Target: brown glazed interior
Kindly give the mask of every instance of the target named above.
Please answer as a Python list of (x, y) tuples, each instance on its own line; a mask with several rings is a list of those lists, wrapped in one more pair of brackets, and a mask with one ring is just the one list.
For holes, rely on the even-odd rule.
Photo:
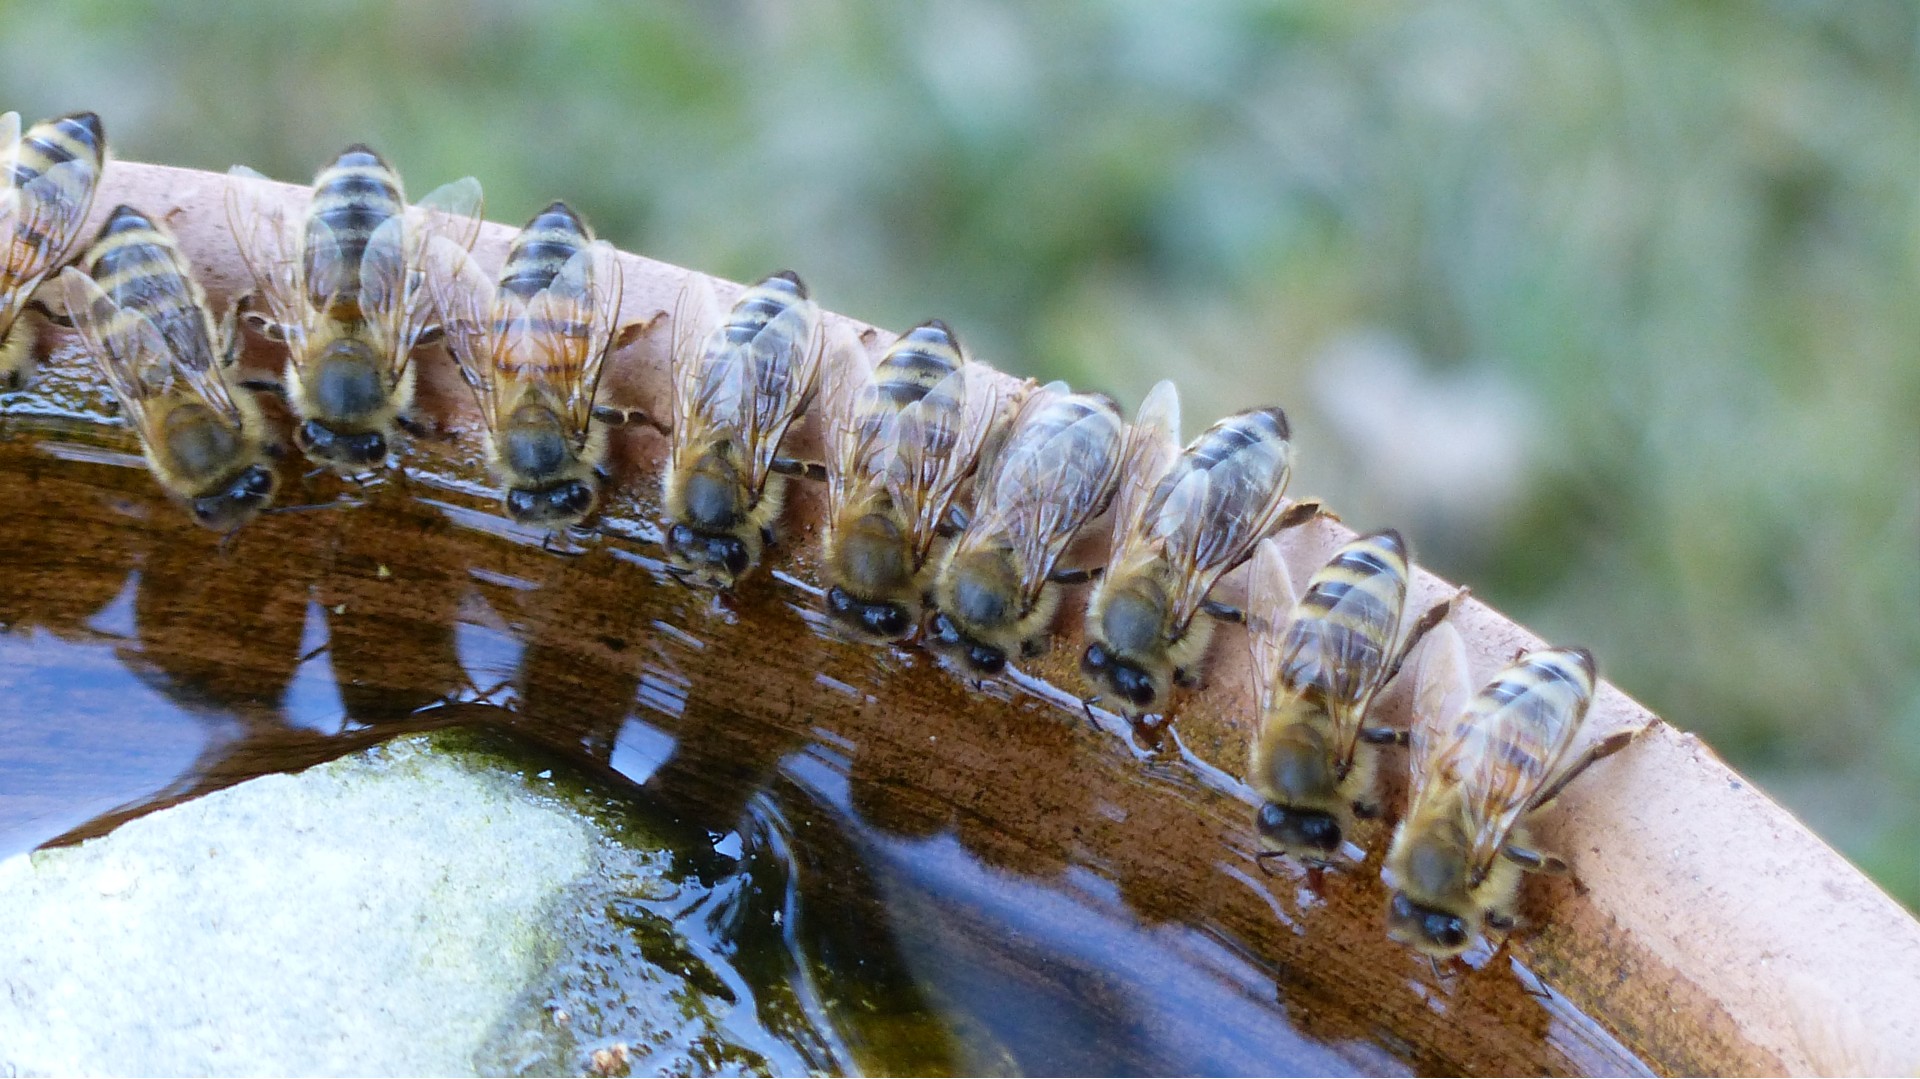
[[(714, 805), (742, 799), (788, 755), (825, 731), (857, 749), (840, 765), (865, 816), (904, 836), (949, 831), (988, 863), (1038, 879), (1092, 865), (1146, 921), (1200, 927), (1284, 976), (1291, 1019), (1322, 1042), (1385, 1042), (1414, 1070), (1513, 1073), (1630, 1070), (1639, 1066), (1582, 1024), (1592, 1015), (1647, 1067), (1665, 1073), (1765, 1073), (1920, 1067), (1920, 923), (1704, 746), (1606, 684), (1593, 709), (1586, 737), (1645, 727), (1635, 744), (1587, 773), (1540, 822), (1540, 840), (1573, 861), (1578, 881), (1530, 879), (1521, 910), (1528, 923), (1502, 955), (1436, 985), (1424, 961), (1385, 939), (1378, 867), (1384, 832), (1365, 833), (1367, 864), (1314, 879), (1288, 865), (1264, 875), (1253, 861), (1252, 798), (1239, 783), (1253, 710), (1243, 636), (1236, 628), (1217, 634), (1204, 688), (1181, 701), (1173, 740), (1151, 747), (1113, 716), (1080, 716), (1077, 600), (1069, 599), (1057, 646), (1011, 687), (978, 693), (918, 651), (861, 649), (818, 633), (808, 583), (823, 496), (800, 483), (775, 558), (726, 600), (684, 591), (660, 575), (651, 519), (664, 440), (631, 428), (614, 436), (621, 487), (607, 510), (613, 537), (584, 557), (561, 557), (502, 520), (481, 487), (384, 495), (378, 511), (264, 517), (235, 539), (254, 559), (240, 578), (201, 571), (221, 557), (217, 543), (168, 510), (133, 468), (86, 465), (85, 483), (117, 485), (154, 508), (137, 521), (50, 465), (40, 477), (9, 452), (9, 527), (78, 529), (92, 553), (46, 567), (38, 595), (79, 594), (122, 546), (143, 544), (143, 576), (173, 582), (148, 600), (148, 617), (174, 620), (171, 663), (226, 681), (273, 677), (250, 658), (263, 641), (299, 642), (309, 591), (342, 613), (333, 628), (335, 670), (351, 652), (353, 692), (431, 701), (458, 675), (445, 662), (453, 578), (483, 566), (489, 580), (524, 582), (513, 625), (527, 645), (516, 703), (497, 720), (543, 742), (604, 760), (627, 709), (677, 679), (680, 756), (649, 783), (702, 785)], [(96, 222), (121, 201), (169, 220), (218, 300), (245, 280), (225, 224), (223, 176), (115, 161), (95, 205)], [(477, 416), (449, 361), (437, 348), (419, 356), (424, 409), (443, 426), (441, 444), (414, 449), (477, 481)], [(664, 411), (669, 336), (662, 323), (614, 360), (602, 396), (617, 404)], [(1471, 599), (1454, 617), (1481, 679), (1538, 638)], [(626, 317), (642, 320), (670, 309), (687, 270), (627, 255)], [(1340, 524), (1319, 521), (1285, 541), (1299, 579), (1352, 534)], [(217, 762), (184, 797), (290, 763), (251, 761), (243, 753)], [(476, 247), (483, 264), (497, 267), (513, 229), (489, 224)], [(1410, 602), (1429, 604), (1453, 587), (1421, 571)], [(354, 740), (314, 738), (312, 761), (343, 753)], [(1404, 688), (1390, 694), (1384, 721), (1406, 723)], [(1352, 1067), (1391, 1069), (1356, 1050)], [(110, 828), (109, 815), (68, 838)], [(231, 611), (217, 626), (195, 612)]]

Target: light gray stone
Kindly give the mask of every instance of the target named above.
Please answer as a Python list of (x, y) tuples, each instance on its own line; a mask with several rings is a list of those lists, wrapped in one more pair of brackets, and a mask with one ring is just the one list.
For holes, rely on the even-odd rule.
[[(519, 1043), (551, 1020), (551, 987), (574, 949), (554, 927), (584, 895), (603, 905), (606, 889), (594, 883), (611, 848), (591, 820), (492, 758), (415, 737), (295, 775), (264, 777), (130, 822), (105, 838), (0, 862), (0, 1072), (95, 1074), (470, 1074), (482, 1046)], [(644, 893), (649, 859), (635, 857), (618, 869), (628, 894)]]

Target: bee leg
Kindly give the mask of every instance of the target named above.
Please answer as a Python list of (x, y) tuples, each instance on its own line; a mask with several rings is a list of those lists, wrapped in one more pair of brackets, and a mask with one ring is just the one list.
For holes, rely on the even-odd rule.
[(1254, 854), (1254, 861), (1263, 874), (1271, 877), (1280, 875), (1271, 866), (1271, 862), (1285, 857), (1285, 851), (1261, 851)]
[(1202, 602), (1200, 609), (1210, 616), (1220, 621), (1235, 624), (1245, 623), (1245, 616), (1243, 611), (1230, 605), (1209, 599)]
[(288, 392), (284, 384), (280, 380), (252, 378), (240, 380), (237, 385), (241, 388), (249, 391), (268, 394), (284, 402), (288, 400)]
[(1184, 689), (1198, 689), (1201, 685), (1198, 677), (1185, 668), (1176, 668), (1172, 676), (1174, 684)]
[(1384, 685), (1398, 675), (1405, 661), (1423, 638), (1450, 615), (1456, 605), (1464, 600), (1470, 592), (1463, 586), (1446, 599), (1430, 607), (1414, 625), (1401, 645), (1380, 683)]
[(1085, 698), (1081, 700), (1083, 715), (1088, 724), (1097, 731), (1101, 729), (1098, 721), (1094, 713), (1094, 707), (1102, 698), (1097, 695), (1092, 697)]
[(1565, 860), (1553, 855), (1509, 843), (1501, 848), (1501, 852), (1506, 858), (1522, 867), (1525, 871), (1560, 876), (1570, 875), (1571, 871)]
[(395, 416), (395, 423), (406, 433), (413, 438), (424, 440), (430, 438), (433, 434), (432, 430), (411, 415), (401, 414)]
[(816, 482), (825, 482), (827, 478), (827, 471), (824, 464), (817, 462), (804, 462), (789, 458), (775, 457), (769, 464), (770, 470), (787, 475), (798, 476)]
[(1404, 729), (1385, 727), (1367, 727), (1360, 730), (1358, 735), (1361, 741), (1374, 745), (1388, 745), (1404, 747), (1409, 744), (1410, 732)]
[(1371, 820), (1378, 819), (1383, 813), (1382, 806), (1374, 802), (1360, 800), (1352, 803), (1351, 807), (1356, 817), (1363, 820)]
[(966, 530), (971, 520), (971, 515), (958, 505), (950, 505), (946, 517), (946, 521), (941, 530), (943, 535), (956, 535)]
[(1337, 514), (1325, 508), (1323, 503), (1318, 499), (1305, 499), (1291, 504), (1282, 514), (1275, 526), (1274, 531), (1279, 531), (1301, 526), (1321, 516), (1337, 522), (1341, 519)]
[(71, 330), (74, 326), (74, 322), (68, 313), (63, 310), (56, 310), (51, 306), (38, 298), (38, 293), (25, 305), (27, 310), (31, 311), (48, 322), (64, 330)]
[(1617, 732), (1593, 744), (1577, 759), (1547, 784), (1528, 806), (1529, 811), (1536, 809), (1557, 797), (1566, 786), (1592, 764), (1625, 748), (1639, 732), (1639, 728)]
[(594, 420), (612, 426), (640, 425), (649, 427), (663, 435), (671, 435), (672, 430), (671, 426), (659, 421), (643, 410), (635, 408), (630, 409), (596, 404), (591, 410), (591, 415)]
[(1092, 582), (1102, 575), (1104, 568), (1096, 566), (1074, 569), (1057, 569), (1050, 574), (1048, 580), (1053, 583), (1065, 585), (1075, 585)]
[(255, 297), (251, 292), (238, 298), (233, 307), (233, 311), (239, 319), (269, 340), (278, 343), (284, 343), (286, 339), (286, 332), (284, 327), (267, 316), (252, 310)]

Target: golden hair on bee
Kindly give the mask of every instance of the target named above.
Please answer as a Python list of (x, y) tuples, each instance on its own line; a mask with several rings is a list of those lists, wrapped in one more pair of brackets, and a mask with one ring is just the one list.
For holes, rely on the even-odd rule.
[(198, 524), (227, 531), (248, 521), (271, 502), (277, 483), (264, 422), (251, 395), (230, 385), (232, 319), (216, 323), (188, 261), (167, 229), (124, 204), (113, 211), (78, 268), (68, 268), (62, 275), (67, 309), (83, 342), (139, 437), (148, 466), (161, 486), (185, 505)]
[(1296, 596), (1278, 538), (1262, 539), (1252, 559), (1246, 623), (1260, 713), (1249, 751), (1248, 782), (1264, 802), (1255, 818), (1265, 857), (1289, 855), (1314, 865), (1327, 864), (1354, 830), (1356, 820), (1378, 816), (1376, 746), (1403, 741), (1402, 731), (1367, 725), (1373, 705), (1419, 640), (1451, 611), (1452, 598), (1433, 606), (1403, 635), (1410, 562), (1406, 542), (1392, 529), (1349, 540), (1309, 578), (1304, 594)]
[(511, 244), (496, 286), (464, 247), (443, 237), (433, 237), (427, 264), (428, 286), (443, 317), (448, 345), (475, 394), (487, 436), (489, 462), (503, 486), (503, 506), (515, 522), (555, 530), (575, 526), (599, 504), (608, 435), (598, 404), (598, 388), (605, 361), (614, 348), (624, 285), (620, 263), (610, 244), (595, 239), (580, 217), (558, 200), (534, 216)]
[(1239, 613), (1208, 600), (1218, 579), (1250, 557), (1257, 542), (1274, 531), (1308, 521), (1320, 511), (1317, 502), (1289, 503), (1283, 498), (1292, 471), (1288, 421), (1279, 407), (1249, 410), (1221, 419), (1182, 450), (1178, 449), (1178, 400), (1171, 382), (1162, 382), (1150, 392), (1129, 435), (1116, 502), (1114, 537), (1104, 574), (1089, 600), (1082, 673), (1097, 696), (1130, 717), (1166, 713), (1174, 684), (1191, 684), (1211, 638), (1213, 617), (1237, 618)]
[(972, 519), (945, 551), (936, 574), (926, 641), (935, 649), (955, 656), (977, 675), (998, 674), (1013, 653), (1037, 654), (1059, 604), (1058, 585), (1091, 579), (1087, 571), (1059, 571), (1056, 565), (1069, 544), (1086, 524), (1105, 511), (1115, 492), (1126, 429), (1114, 401), (1104, 395), (1072, 393), (1065, 383), (1055, 382), (1028, 392), (1010, 422), (1004, 443), (978, 467)]
[(305, 216), (296, 224), (254, 171), (237, 166), (231, 171), (227, 197), (229, 223), (255, 290), (241, 301), (244, 320), (271, 339), (285, 343), (288, 356), (281, 388), (295, 417), (294, 442), (315, 462), (347, 473), (383, 465), (400, 429), (418, 429), (411, 416), (415, 379), (411, 361), (414, 347), (438, 334), (424, 263), (433, 235), (464, 249), (470, 248), (481, 223), (482, 190), (471, 177), (442, 186), (409, 208), (397, 173), (373, 150), (355, 144), (319, 172)]
[(760, 561), (784, 501), (784, 474), (806, 472), (805, 466), (778, 454), (787, 431), (815, 396), (825, 341), (821, 312), (796, 273), (779, 271), (745, 290), (722, 321), (712, 289), (703, 275), (691, 275), (673, 310), (673, 425), (668, 466), (663, 477), (667, 552), (672, 571), (691, 582), (726, 590)]
[(1522, 871), (1568, 873), (1567, 863), (1534, 847), (1527, 828), (1528, 819), (1594, 762), (1623, 748), (1636, 732), (1619, 732), (1570, 755), (1597, 686), (1593, 657), (1583, 649), (1548, 649), (1525, 654), (1473, 694), (1464, 645), (1450, 625), (1442, 624), (1429, 634), (1418, 661), (1410, 758), (1412, 776), (1408, 810), (1395, 831), (1382, 874), (1391, 890), (1387, 916), (1390, 937), (1436, 959), (1464, 953), (1487, 930), (1513, 927)]
[(0, 391), (24, 389), (38, 358), (39, 336), (49, 313), (47, 302), (53, 295), (40, 296), (42, 285), (72, 259), (83, 238), (83, 231), (105, 163), (106, 145), (100, 119), (91, 112), (76, 113), (36, 123), (22, 136), (18, 113), (0, 114)]
[(876, 366), (866, 364), (864, 350), (853, 350), (852, 362), (837, 362), (829, 379), (826, 413), (829, 497), (822, 564), (826, 611), (835, 625), (856, 638), (876, 643), (907, 638), (917, 626), (933, 572), (936, 539), (951, 526), (950, 511), (962, 485), (971, 477), (997, 420), (999, 390), (970, 365), (956, 337), (944, 322), (933, 320), (911, 329), (892, 344)]

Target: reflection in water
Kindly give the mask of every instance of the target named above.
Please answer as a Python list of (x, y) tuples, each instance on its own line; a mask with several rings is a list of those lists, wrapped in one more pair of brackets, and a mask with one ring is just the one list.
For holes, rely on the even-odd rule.
[(691, 839), (678, 856), (715, 889), (696, 914), (747, 979), (762, 1018), (809, 1067), (925, 1072), (1278, 1073), (1297, 1071), (1633, 1072), (1643, 1067), (1564, 1001), (1535, 999), (1503, 959), (1443, 985), (1380, 931), (1375, 865), (1310, 884), (1285, 868), (1269, 879), (1249, 860), (1246, 795), (1232, 782), (1174, 754), (1143, 763), (1126, 739), (1017, 684), (976, 693), (917, 652), (854, 647), (814, 631), (811, 598), (787, 579), (762, 574), (723, 600), (676, 585), (640, 547), (608, 539), (577, 558), (554, 555), (492, 514), (491, 499), (417, 467), (363, 495), (367, 506), (265, 517), (223, 548), (164, 503), (133, 459), (84, 447), (96, 428), (0, 441), (0, 499), (12, 554), (0, 584), (0, 690), (0, 833), (10, 850), (97, 833), (129, 815), (269, 771), (298, 769), (406, 730), (458, 722), (499, 727), (601, 774)]

